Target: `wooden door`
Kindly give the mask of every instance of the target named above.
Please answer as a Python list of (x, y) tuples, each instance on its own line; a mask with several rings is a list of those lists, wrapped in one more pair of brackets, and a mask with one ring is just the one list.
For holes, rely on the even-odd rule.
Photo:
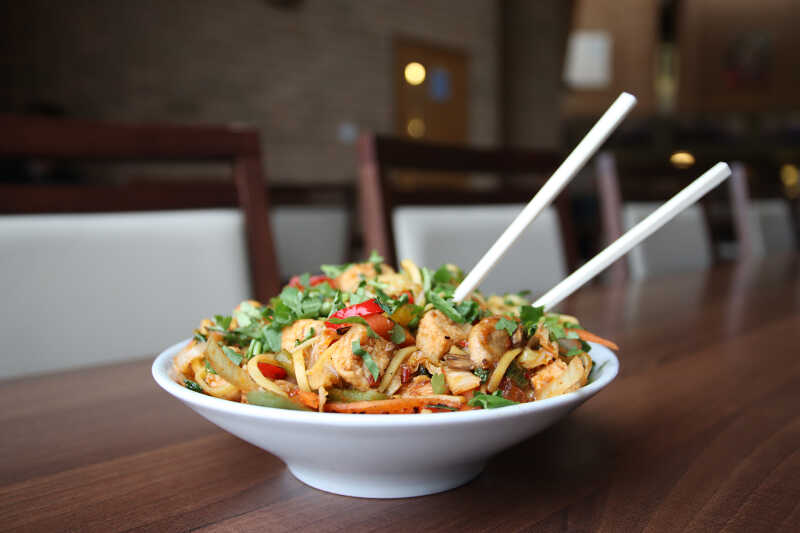
[[(468, 112), (468, 56), (464, 51), (396, 37), (394, 44), (395, 134), (401, 137), (424, 141), (467, 144), (469, 119)], [(438, 173), (404, 172), (395, 176), (399, 185), (412, 187), (422, 181), (429, 185), (454, 186), (464, 181), (463, 176), (445, 175)]]

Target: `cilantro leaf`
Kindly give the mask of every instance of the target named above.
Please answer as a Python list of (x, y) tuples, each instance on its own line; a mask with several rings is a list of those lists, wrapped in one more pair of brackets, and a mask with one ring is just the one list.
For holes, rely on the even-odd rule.
[(447, 388), (445, 382), (445, 378), (444, 374), (436, 374), (431, 377), (431, 383), (434, 394), (446, 394)]
[(516, 362), (512, 362), (508, 368), (505, 375), (507, 377), (519, 387), (523, 388), (529, 385), (527, 378), (526, 380), (525, 372)]
[(544, 306), (536, 307), (529, 305), (520, 306), (520, 319), (528, 334), (532, 334), (536, 328), (539, 321), (544, 315)]
[(395, 323), (391, 331), (391, 338), (392, 342), (396, 344), (400, 344), (404, 342), (406, 338), (406, 333), (403, 327)]
[(220, 326), (223, 330), (227, 330), (229, 328), (232, 321), (232, 316), (214, 315), (214, 320), (217, 325)]
[(463, 323), (466, 321), (464, 316), (449, 302), (434, 292), (428, 292), (427, 297), (428, 301), (436, 308), (452, 320), (459, 323)]
[(200, 343), (207, 342), (207, 337), (202, 334), (196, 331), (193, 335), (194, 340)]
[(433, 274), (433, 281), (437, 283), (447, 284), (451, 282), (455, 277), (454, 275), (446, 265), (441, 265)]
[(282, 341), (281, 330), (273, 327), (266, 327), (262, 329), (262, 336), (265, 343), (269, 348), (269, 352), (274, 352), (276, 353), (280, 351), (282, 346)]
[(310, 286), (310, 273), (303, 273), (303, 274), (299, 276), (299, 283), (302, 287), (307, 288), (311, 287)]
[(377, 274), (381, 274), (382, 268), (382, 264), (384, 259), (376, 250), (372, 250), (367, 262), (371, 263), (376, 273)]
[(566, 353), (563, 355), (566, 357), (573, 357), (580, 354), (584, 353), (583, 350), (575, 348), (570, 350)]
[(454, 407), (443, 404), (429, 404), (424, 407), (431, 409), (436, 409), (452, 411), (458, 411), (459, 409)]
[(426, 294), (431, 290), (432, 286), (432, 277), (433, 275), (431, 271), (425, 267), (421, 267), (421, 274), (423, 282), (423, 289)]
[(233, 316), (236, 320), (239, 327), (246, 327), (253, 323), (258, 323), (261, 319), (262, 316), (260, 310), (248, 302), (246, 301), (240, 304), (238, 309), (234, 311)]
[(366, 367), (374, 379), (377, 381), (380, 371), (377, 365), (369, 352), (368, 352), (361, 347), (359, 340), (355, 340), (352, 344), (352, 350), (354, 354), (362, 358)]
[(581, 344), (583, 351), (588, 353), (591, 349), (591, 345), (587, 342), (583, 340), (581, 340)]
[(598, 377), (604, 367), (608, 362), (607, 360), (600, 365), (593, 365), (587, 380), (587, 384), (595, 381)]
[(566, 338), (569, 339), (580, 339), (580, 337), (576, 332), (572, 331), (566, 331)]
[(284, 304), (293, 312), (298, 316), (303, 314), (300, 292), (296, 287), (288, 286), (284, 288), (279, 297), (282, 303)]
[(222, 349), (227, 356), (235, 365), (240, 366), (243, 360), (243, 356), (237, 352), (233, 350), (227, 346), (223, 346)]
[(471, 372), (479, 378), (481, 383), (485, 383), (487, 382), (490, 375), (490, 371), (488, 369), (480, 368), (476, 368)]
[(513, 336), (519, 324), (515, 321), (509, 320), (502, 316), (495, 324), (495, 329), (499, 331), (504, 329), (508, 334), (509, 336)]
[(341, 275), (345, 271), (352, 266), (352, 263), (344, 263), (346, 264), (339, 265), (325, 264), (320, 267), (321, 271), (326, 275), (331, 278), (335, 278)]
[(195, 392), (203, 393), (203, 389), (201, 388), (199, 384), (194, 381), (188, 379), (184, 379), (184, 384), (186, 388)]
[(490, 409), (508, 406), (517, 404), (518, 403), (502, 397), (500, 391), (495, 391), (492, 395), (479, 392), (474, 395), (472, 399), (469, 400), (468, 405), (475, 407), (481, 407), (484, 409)]

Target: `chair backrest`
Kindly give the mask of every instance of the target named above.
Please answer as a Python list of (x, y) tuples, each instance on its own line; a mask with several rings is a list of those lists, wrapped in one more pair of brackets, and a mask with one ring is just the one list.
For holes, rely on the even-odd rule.
[[(444, 263), (453, 263), (466, 268), (472, 267), (480, 257), (522, 210), (523, 204), (479, 206), (400, 206), (394, 210), (393, 221), (396, 237), (396, 248), (399, 257), (412, 259), (422, 265), (436, 267)], [(482, 283), (480, 288), (485, 293), (502, 294), (527, 289), (537, 295), (553, 286), (567, 274), (558, 215), (554, 209), (548, 208), (536, 219)]]
[[(696, 177), (697, 169), (704, 168), (703, 163), (695, 165), (690, 169), (677, 169), (669, 165), (665, 157), (663, 166), (646, 162), (633, 162), (620, 171), (615, 155), (605, 151), (597, 157), (598, 180), (597, 186), (604, 240), (607, 245), (643, 219), (669, 198), (691, 182)], [(711, 265), (715, 259), (707, 210), (708, 196), (699, 204), (686, 210), (628, 254), (623, 265), (619, 262), (613, 266), (608, 278), (613, 283), (630, 277), (636, 279), (690, 270), (701, 270)]]
[[(134, 160), (227, 161), (231, 164), (238, 201), (244, 210), (185, 210), (191, 208), (215, 206), (221, 200), (202, 195), (204, 188), (193, 183), (136, 187), (58, 186), (6, 186), (16, 204), (3, 197), (4, 216), (0, 216), (0, 273), (3, 277), (4, 293), (0, 333), (6, 341), (0, 361), (0, 375), (19, 375), (147, 355), (183, 337), (205, 316), (228, 309), (251, 294), (263, 300), (276, 293), (279, 285), (260, 166), (260, 151), (256, 131), (224, 128), (159, 126), (122, 126), (91, 122), (1, 117), (0, 157), (96, 160)], [(19, 204), (27, 196), (32, 202)], [(185, 208), (176, 212), (163, 209)]]
[[(557, 152), (508, 149), (491, 149), (427, 143), (367, 134), (359, 138), (359, 205), (366, 250), (377, 249), (388, 262), (397, 263), (399, 253), (425, 255), (419, 261), (440, 256), (450, 262), (460, 259), (462, 268), (472, 267), (499, 235), (524, 203), (528, 201), (564, 158)], [(546, 252), (555, 258), (552, 264), (561, 266), (561, 276), (566, 268), (576, 267), (577, 255), (568, 191), (564, 191), (555, 203), (555, 214), (542, 215), (543, 222), (534, 225), (527, 231), (536, 232), (535, 228), (551, 231), (550, 237), (542, 241), (551, 247)], [(452, 185), (446, 189), (421, 183), (411, 190), (399, 187), (392, 176), (393, 171), (410, 171), (497, 174), (494, 188), (479, 189)], [(517, 257), (516, 252), (503, 260), (512, 271), (523, 273), (527, 264), (527, 273), (517, 283), (516, 288), (526, 288), (537, 275), (537, 256), (543, 252), (538, 250), (537, 255)], [(462, 247), (461, 251), (443, 241), (457, 237)], [(438, 212), (448, 214), (452, 219), (446, 222)]]
[(188, 336), (202, 318), (226, 312), (251, 294), (243, 218), (236, 209), (224, 210), (192, 210), (126, 213), (35, 215), (0, 216), (0, 270), (3, 298), (0, 307), (0, 335), (5, 340), (0, 355), (0, 378), (88, 365), (150, 355)]
[[(641, 279), (682, 272), (705, 270), (712, 264), (711, 244), (702, 209), (694, 204), (682, 212), (642, 243), (633, 249), (627, 256), (630, 275), (632, 279)], [(659, 203), (643, 203), (631, 202), (624, 205), (622, 211), (623, 226), (626, 231), (640, 222), (659, 207)]]
[[(95, 121), (0, 115), (0, 158), (42, 159), (69, 159), (89, 161), (184, 161), (219, 162), (229, 164), (236, 189), (238, 202), (244, 212), (250, 270), (255, 297), (265, 299), (276, 293), (280, 288), (271, 230), (267, 214), (269, 202), (261, 166), (261, 151), (258, 131), (250, 128), (219, 126), (191, 126), (111, 123)], [(196, 198), (192, 182), (162, 187), (155, 185), (137, 190), (133, 196), (128, 191), (105, 187), (82, 189), (51, 187), (47, 198), (41, 201), (35, 198), (49, 192), (34, 188), (24, 192), (45, 212), (88, 212), (139, 211), (175, 208), (195, 208), (208, 206), (210, 199), (202, 196)], [(4, 213), (34, 212), (29, 207), (5, 204)], [(168, 192), (172, 194), (165, 200), (160, 197)]]

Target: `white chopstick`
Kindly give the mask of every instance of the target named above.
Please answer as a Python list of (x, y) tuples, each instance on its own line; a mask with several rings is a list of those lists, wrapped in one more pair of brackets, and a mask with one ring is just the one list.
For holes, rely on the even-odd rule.
[(533, 306), (544, 306), (546, 310), (554, 307), (595, 276), (648, 237), (731, 175), (731, 170), (725, 162), (719, 162), (657, 209), (647, 217), (616, 240), (594, 257), (534, 302)]
[(461, 302), (476, 289), (488, 273), (507, 251), (525, 229), (553, 200), (586, 163), (636, 104), (636, 99), (633, 95), (623, 92), (602, 116), (532, 199), (469, 273), (457, 288), (454, 294), (454, 301)]

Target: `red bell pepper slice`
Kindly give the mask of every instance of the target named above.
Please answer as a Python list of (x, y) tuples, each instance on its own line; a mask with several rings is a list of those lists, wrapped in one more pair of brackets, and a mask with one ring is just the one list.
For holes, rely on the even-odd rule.
[(279, 366), (264, 362), (260, 362), (256, 364), (264, 377), (271, 379), (281, 379), (285, 378), (287, 374), (286, 370)]
[[(335, 312), (330, 318), (341, 319), (349, 318), (354, 316), (365, 317), (377, 314), (383, 313), (383, 309), (378, 304), (376, 299), (371, 299), (364, 302), (346, 307)], [(336, 324), (328, 321), (324, 324), (329, 328), (336, 329), (346, 327), (346, 325), (340, 324)]]
[[(327, 282), (333, 288), (334, 282), (330, 277), (323, 275), (314, 275), (309, 278), (309, 285), (313, 287), (314, 286)], [(289, 281), (288, 285), (296, 288), (300, 290), (304, 289), (303, 285), (300, 282), (300, 276), (293, 276)]]

